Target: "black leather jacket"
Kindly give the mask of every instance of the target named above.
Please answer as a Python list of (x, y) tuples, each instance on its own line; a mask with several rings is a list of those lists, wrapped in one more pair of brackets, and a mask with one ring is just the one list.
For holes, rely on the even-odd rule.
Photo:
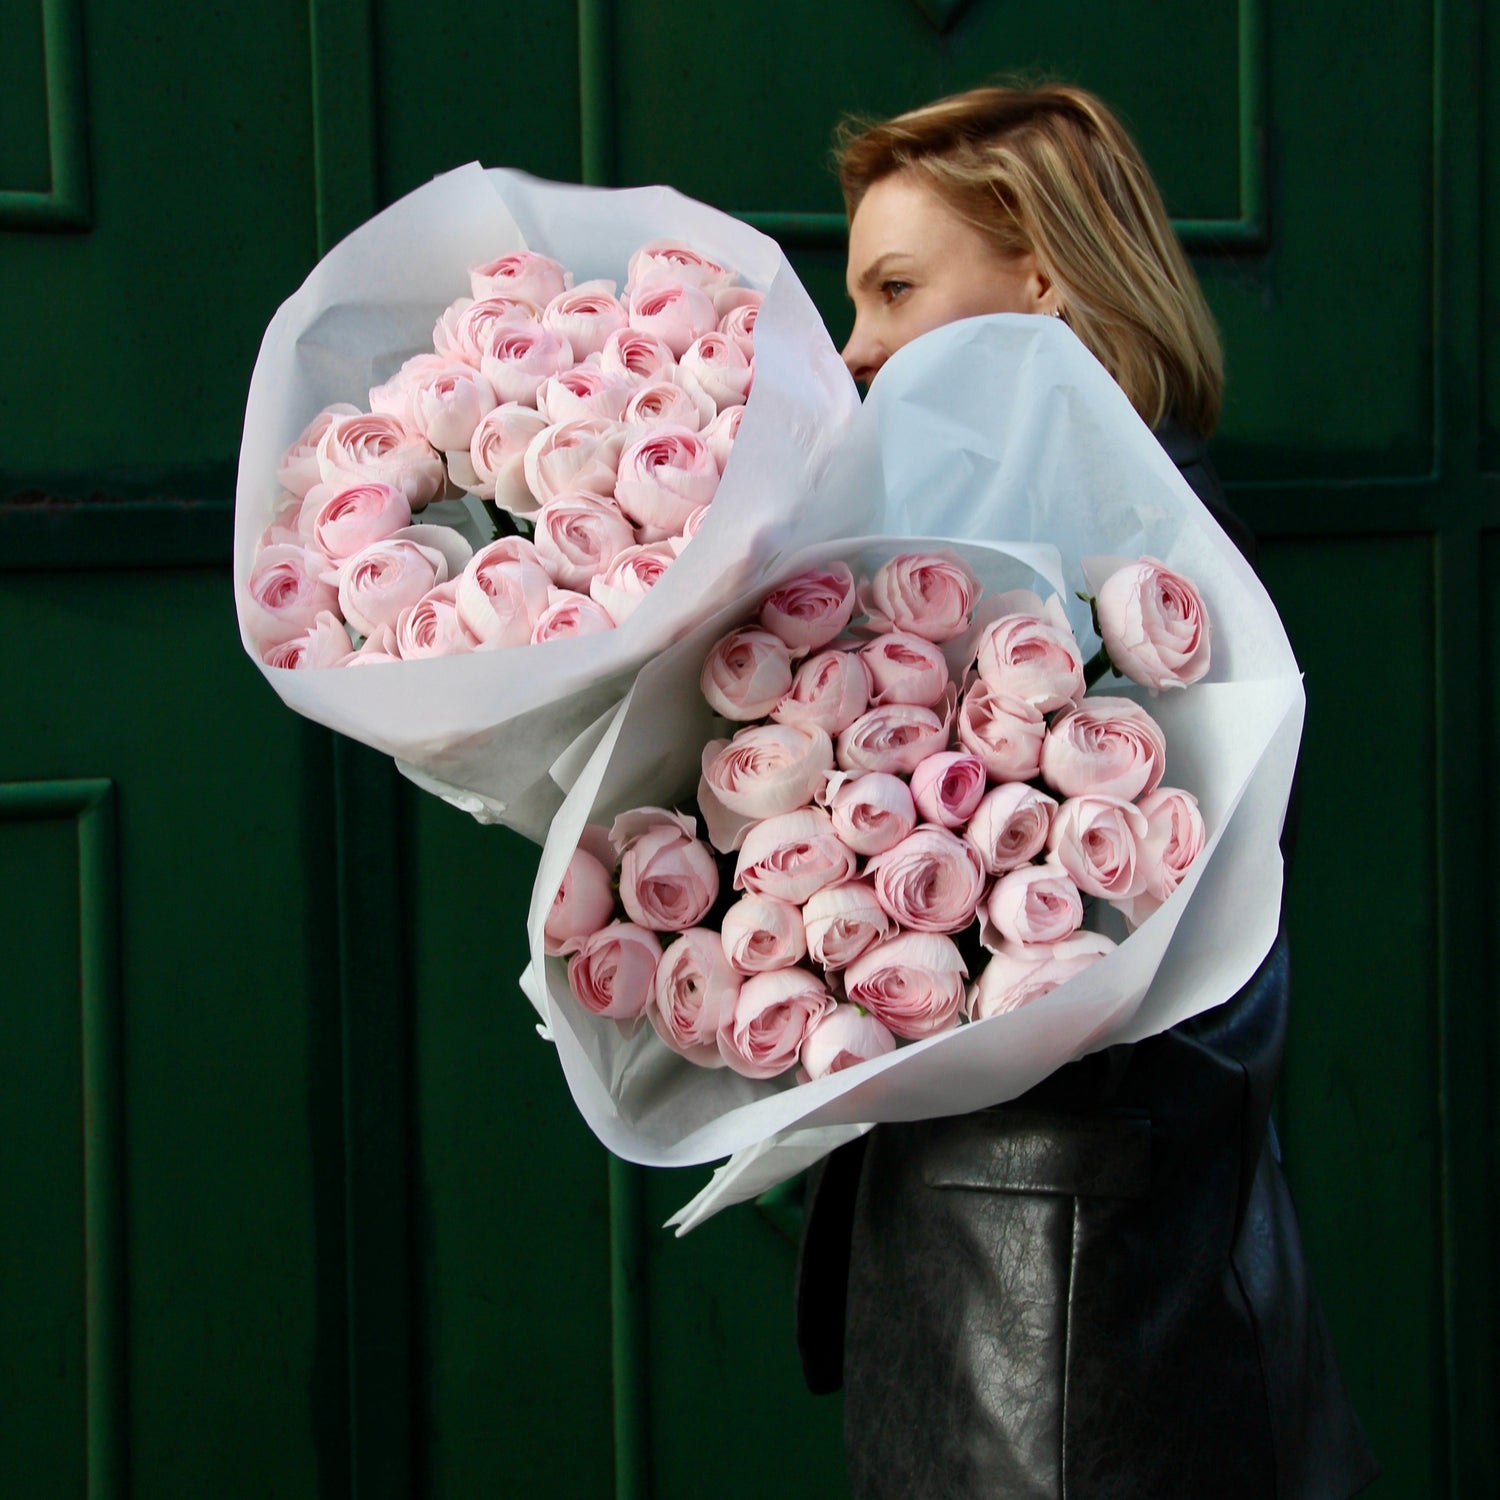
[[(1015, 1102), (966, 1116), (881, 1127), (829, 1158), (809, 1184), (797, 1284), (798, 1340), (809, 1385), (816, 1393), (845, 1387), (845, 1448), (854, 1500), (1199, 1500), (1337, 1500), (1361, 1490), (1378, 1472), (1342, 1386), (1320, 1308), (1310, 1286), (1269, 1114), (1286, 1034), (1288, 959), (1281, 936), (1251, 982), (1231, 1000), (1144, 1042), (1102, 1050), (1060, 1070)], [(1176, 427), (1157, 436), (1229, 535), (1253, 558), (1253, 539), (1228, 509), (1201, 439)]]

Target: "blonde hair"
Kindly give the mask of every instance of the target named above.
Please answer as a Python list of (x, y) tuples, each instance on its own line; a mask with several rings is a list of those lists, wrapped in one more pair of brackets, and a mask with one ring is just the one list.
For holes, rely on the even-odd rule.
[(897, 172), (915, 173), (1004, 257), (1030, 252), (1056, 288), (1063, 317), (1124, 390), (1140, 415), (1153, 429), (1170, 416), (1205, 436), (1218, 424), (1223, 392), (1222, 353), (1216, 325), (1142, 157), (1121, 124), (1097, 97), (1077, 87), (1049, 83), (1038, 87), (985, 87), (957, 94), (882, 122), (848, 118), (839, 128), (835, 157), (850, 219), (870, 185)]

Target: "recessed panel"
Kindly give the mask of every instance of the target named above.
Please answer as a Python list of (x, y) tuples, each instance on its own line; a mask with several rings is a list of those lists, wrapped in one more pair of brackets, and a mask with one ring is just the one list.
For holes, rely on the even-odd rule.
[(46, 192), (50, 186), (45, 58), (42, 21), (42, 0), (17, 0), (0, 8), (0, 192)]

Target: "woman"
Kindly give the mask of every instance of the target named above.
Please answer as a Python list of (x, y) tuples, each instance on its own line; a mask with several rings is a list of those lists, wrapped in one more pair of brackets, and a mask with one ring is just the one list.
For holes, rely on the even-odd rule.
[[(798, 1281), (798, 1339), (813, 1390), (845, 1389), (846, 1450), (855, 1497), (1140, 1497), (1144, 1500), (1332, 1500), (1361, 1490), (1377, 1472), (1340, 1382), (1319, 1307), (1307, 1284), (1298, 1233), (1269, 1120), (1287, 1018), (1287, 958), (1280, 938), (1251, 982), (1232, 1000), (1149, 1040), (1084, 1057), (1010, 1104), (969, 1116), (883, 1127), (829, 1159), (809, 1195)], [(1081, 89), (979, 89), (843, 135), (838, 161), (850, 220), (849, 288), (857, 318), (843, 357), (862, 383), (911, 338), (962, 316), (1017, 312), (1062, 317), (1112, 374), (1222, 525), (1248, 553), (1250, 536), (1229, 513), (1203, 444), (1219, 418), (1223, 374), (1215, 325), (1140, 154), (1104, 104)]]

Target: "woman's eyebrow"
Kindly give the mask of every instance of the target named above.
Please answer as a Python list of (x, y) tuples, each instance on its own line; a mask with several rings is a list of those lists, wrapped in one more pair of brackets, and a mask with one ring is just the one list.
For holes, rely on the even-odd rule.
[(910, 258), (907, 252), (886, 252), (871, 263), (860, 276), (856, 285), (858, 290), (870, 290), (888, 270), (891, 263), (897, 263)]

